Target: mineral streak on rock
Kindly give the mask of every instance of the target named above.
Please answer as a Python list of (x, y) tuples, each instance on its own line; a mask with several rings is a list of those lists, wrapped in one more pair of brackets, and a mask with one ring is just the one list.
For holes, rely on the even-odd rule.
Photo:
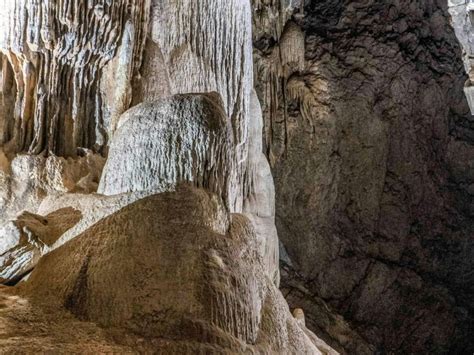
[(75, 155), (77, 147), (92, 148), (99, 151), (107, 144), (107, 131), (103, 111), (103, 93), (100, 89), (103, 68), (117, 55), (117, 49), (124, 40), (129, 41), (128, 54), (133, 58), (121, 69), (128, 73), (135, 73), (140, 65), (145, 35), (144, 30), (150, 4), (145, 0), (106, 0), (88, 1), (76, 0), (68, 1), (2, 0), (0, 4), (2, 10), (0, 16), (0, 44), (2, 71), (2, 90), (0, 143), (5, 144), (10, 152), (27, 152), (35, 154), (45, 151), (60, 155)]

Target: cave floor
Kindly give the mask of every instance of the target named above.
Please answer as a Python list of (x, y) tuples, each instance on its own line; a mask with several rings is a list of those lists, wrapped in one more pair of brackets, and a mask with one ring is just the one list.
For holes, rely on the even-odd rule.
[(114, 338), (127, 336), (120, 332), (115, 333), (112, 331), (103, 329), (92, 323), (80, 321), (68, 312), (46, 303), (33, 306), (29, 300), (20, 296), (16, 289), (5, 287), (0, 287), (0, 354), (14, 354), (53, 353), (79, 353), (86, 354), (109, 353), (136, 353), (130, 347), (118, 345)]

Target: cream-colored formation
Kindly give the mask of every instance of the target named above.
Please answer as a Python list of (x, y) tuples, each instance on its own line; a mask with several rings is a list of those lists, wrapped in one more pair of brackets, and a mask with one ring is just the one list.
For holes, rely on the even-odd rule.
[(194, 182), (195, 186), (203, 187), (223, 198), (228, 204), (229, 198), (227, 192), (233, 165), (231, 159), (232, 140), (226, 124), (226, 117), (218, 95), (191, 95), (176, 95), (171, 98), (135, 106), (122, 116), (110, 148), (108, 159), (103, 172), (98, 192), (105, 195), (115, 195), (132, 192), (151, 191), (155, 193), (174, 190), (180, 182)]
[[(144, 54), (146, 58), (154, 54), (157, 59), (148, 64), (158, 66), (164, 73), (167, 88), (162, 94), (214, 92), (220, 93), (231, 128), (235, 147), (233, 151), (235, 163), (231, 178), (233, 182), (230, 186), (231, 210), (241, 211), (244, 197), (244, 181), (247, 166), (249, 138), (248, 133), (248, 125), (253, 118), (249, 116), (250, 98), (253, 85), (253, 78), (251, 24), (251, 9), (249, 1), (238, 1), (204, 0), (200, 1), (186, 0), (179, 1), (169, 0), (152, 0), (148, 44)], [(152, 88), (153, 78), (143, 77), (140, 84)], [(141, 99), (146, 101), (157, 95), (144, 90)], [(146, 59), (142, 71), (149, 71)], [(160, 55), (149, 52), (154, 49)]]
[(126, 45), (129, 59), (120, 58), (123, 72), (132, 73), (138, 71), (144, 36), (143, 28), (148, 16), (148, 1), (130, 0), (111, 1), (107, 0), (88, 1), (76, 0), (62, 1), (4, 0), (0, 4), (0, 49), (2, 53), (3, 111), (7, 114), (0, 118), (0, 141), (9, 152), (26, 152), (37, 154), (46, 151), (60, 155), (75, 155), (78, 147), (100, 150), (107, 145), (107, 117), (103, 113), (104, 109), (103, 104), (105, 94), (100, 89), (103, 68), (117, 56), (117, 47)]
[[(252, 9), (250, 1), (194, 0), (63, 0), (57, 1), (3, 0), (0, 18), (0, 183), (0, 282), (20, 285), (8, 291), (31, 301), (31, 317), (35, 318), (48, 307), (54, 307), (50, 317), (61, 317), (65, 307), (81, 320), (133, 333), (110, 346), (138, 347), (137, 335), (148, 339), (140, 344), (142, 351), (161, 350), (179, 354), (212, 351), (331, 354), (336, 353), (306, 328), (300, 311), (295, 319), (277, 288), (279, 281), (279, 251), (275, 220), (275, 195), (272, 174), (262, 146), (263, 119), (260, 104), (253, 87), (252, 28)], [(288, 37), (283, 67), (300, 68), (303, 62), (301, 47), (302, 36), (296, 26), (280, 30)], [(21, 315), (13, 320), (0, 311), (0, 325), (27, 329)], [(35, 347), (10, 340), (3, 348), (43, 351), (37, 338)], [(91, 351), (79, 338), (64, 341), (68, 349)], [(54, 322), (62, 327), (62, 318)]]

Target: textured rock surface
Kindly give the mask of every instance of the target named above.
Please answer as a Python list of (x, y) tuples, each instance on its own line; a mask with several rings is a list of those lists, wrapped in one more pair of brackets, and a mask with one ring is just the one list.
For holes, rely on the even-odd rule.
[(264, 271), (263, 262), (257, 253), (256, 240), (252, 225), (244, 216), (228, 214), (217, 196), (190, 187), (180, 187), (177, 192), (160, 194), (143, 199), (104, 219), (85, 233), (44, 257), (27, 282), (21, 286), (20, 293), (34, 305), (47, 299), (64, 306), (80, 319), (94, 321), (107, 328), (113, 327), (125, 329), (148, 340), (142, 344), (143, 349), (152, 349), (159, 345), (159, 350), (174, 353), (192, 353), (196, 351), (246, 351), (290, 353), (335, 354), (331, 349), (310, 332), (290, 314), (286, 303)]
[[(107, 144), (107, 133), (112, 114), (117, 110), (126, 109), (130, 99), (131, 77), (141, 64), (140, 57), (144, 39), (142, 29), (148, 17), (149, 2), (129, 0), (84, 2), (80, 0), (43, 1), (25, 0), (2, 0), (0, 19), (0, 60), (2, 67), (2, 103), (0, 109), (4, 114), (0, 119), (0, 141), (9, 152), (30, 152), (36, 154), (46, 151), (61, 155), (76, 155), (76, 148), (90, 148), (99, 151)], [(114, 60), (122, 64), (113, 76), (114, 90), (101, 91), (102, 80), (110, 78), (103, 75), (104, 67)], [(118, 102), (106, 99), (111, 94)]]
[[(0, 290), (0, 348), (8, 352), (167, 352), (334, 353), (308, 327), (343, 353), (473, 353), (474, 275), (474, 159), (473, 119), (462, 93), (469, 69), (470, 28), (464, 1), (452, 0), (453, 25), (465, 50), (463, 54), (450, 25), (447, 1), (251, 0), (60, 0), (56, 1), (0, 0), (0, 223), (1, 227), (0, 274), (4, 282), (15, 283), (41, 259), (30, 279), (9, 290)], [(295, 312), (293, 317), (279, 290), (278, 241), (275, 219), (282, 238), (283, 292)], [(95, 194), (105, 155), (108, 159), (99, 194)], [(205, 189), (190, 187), (157, 195), (160, 191), (173, 190), (183, 181)], [(254, 66), (252, 62), (251, 14), (253, 10)]]
[(266, 151), (271, 161), (276, 187), (276, 212), (279, 235), (289, 256), (282, 277), (283, 289), (291, 306), (304, 307), (308, 326), (326, 333), (333, 343), (349, 353), (393, 352), (398, 353), (471, 353), (474, 346), (472, 322), (474, 306), (472, 196), (469, 192), (473, 182), (472, 163), (474, 155), (472, 121), (462, 90), (467, 78), (463, 70), (461, 51), (449, 22), (447, 3), (443, 1), (306, 1), (304, 7), (289, 10), (278, 2), (254, 1), (255, 65), (257, 89), (264, 109)]
[(249, 114), (250, 97), (253, 86), (253, 75), (251, 25), (251, 7), (249, 1), (193, 0), (151, 0), (151, 7), (148, 43), (144, 55), (145, 59), (153, 56), (154, 60), (145, 61), (141, 71), (146, 72), (155, 71), (162, 72), (166, 79), (163, 84), (155, 85), (153, 77), (142, 77), (142, 83), (137, 85), (155, 88), (151, 93), (142, 90), (144, 95), (138, 98), (141, 102), (157, 96), (156, 88), (165, 88), (171, 94), (217, 92), (221, 96), (228, 119), (231, 124), (233, 139), (235, 146), (235, 172), (231, 177), (234, 200), (231, 205), (233, 211), (241, 212), (245, 189), (246, 164), (249, 144), (248, 133), (248, 125), (252, 118)]
[(29, 300), (19, 295), (16, 290), (0, 285), (0, 331), (1, 353), (9, 354), (14, 353), (69, 353), (94, 354), (101, 353), (130, 354), (134, 352), (133, 347), (118, 345), (114, 338), (126, 339), (128, 335), (124, 332), (106, 331), (91, 323), (80, 321), (68, 312), (52, 305), (45, 299), (40, 306), (31, 304)]
[(134, 107), (121, 117), (109, 151), (109, 156), (103, 172), (98, 192), (105, 195), (115, 195), (123, 193), (146, 191), (160, 192), (173, 190), (181, 182), (192, 182), (198, 187), (203, 187), (221, 196), (227, 204), (232, 198), (229, 193), (229, 176), (233, 175), (232, 144), (231, 133), (218, 95), (179, 95), (153, 103), (144, 103)]
[(40, 258), (64, 233), (75, 225), (81, 218), (81, 212), (70, 208), (57, 209), (52, 213), (44, 217), (25, 212), (20, 215), (16, 219), (5, 224), (0, 229), (0, 283), (14, 283), (18, 281), (35, 267)]
[(463, 59), (466, 71), (470, 76), (474, 74), (473, 68), (474, 64), (474, 40), (473, 36), (474, 32), (474, 15), (471, 15), (471, 11), (474, 11), (474, 7), (469, 0), (448, 0), (449, 12), (451, 16), (451, 22), (457, 37), (458, 38), (463, 50)]
[(449, 10), (452, 20), (452, 25), (458, 38), (463, 50), (463, 58), (466, 72), (469, 77), (465, 84), (465, 91), (471, 110), (471, 112), (474, 116), (474, 3), (469, 0), (448, 0)]
[(16, 217), (21, 211), (26, 210), (35, 212), (44, 198), (67, 192), (75, 192), (90, 193), (96, 191), (105, 159), (99, 155), (86, 151), (82, 157), (66, 158), (51, 156), (47, 157), (22, 154), (16, 156), (10, 161), (5, 157), (4, 164), (0, 169), (0, 224)]
[(235, 168), (230, 177), (232, 200), (230, 205), (231, 211), (242, 212), (244, 204), (248, 206), (258, 193), (261, 205), (274, 206), (273, 191), (255, 191), (254, 186), (258, 184), (267, 190), (273, 189), (270, 172), (265, 157), (261, 155), (261, 114), (260, 109), (253, 92), (253, 69), (251, 43), (251, 12), (250, 1), (237, 1), (203, 0), (199, 2), (191, 0), (174, 1), (168, 0), (151, 0), (149, 34), (143, 55), (144, 59), (140, 71), (140, 75), (134, 83), (134, 103), (151, 101), (174, 94), (216, 92), (221, 96), (225, 111), (232, 127), (232, 135), (235, 147), (234, 152)]
[(104, 218), (116, 212), (122, 208), (150, 194), (148, 193), (140, 193), (124, 194), (113, 196), (105, 196), (97, 194), (89, 194), (68, 193), (59, 195), (49, 196), (44, 199), (38, 209), (38, 215), (45, 216), (66, 208), (71, 208), (81, 213), (81, 218), (76, 224), (66, 231), (50, 246), (45, 251), (53, 250), (74, 238)]
[[(43, 324), (45, 308), (57, 322), (58, 335), (70, 351), (119, 351), (127, 349), (126, 332), (134, 350), (183, 353), (217, 351), (278, 352), (328, 354), (335, 352), (306, 328), (301, 316), (295, 320), (278, 289), (278, 239), (275, 226), (273, 178), (261, 145), (263, 120), (253, 85), (250, 1), (191, 1), (64, 1), (39, 3), (23, 0), (7, 3), (0, 19), (3, 36), (0, 42), (2, 71), (1, 82), (0, 126), (3, 146), (0, 157), (0, 166), (5, 172), (5, 220), (13, 219), (3, 244), (7, 260), (21, 263), (22, 269), (4, 281), (16, 281), (36, 264), (41, 255), (47, 253), (30, 278), (23, 283), (24, 299), (6, 295), (7, 308), (20, 312), (15, 321), (0, 314), (0, 321), (19, 328), (18, 341), (9, 337), (0, 345), (22, 351), (56, 351), (56, 343), (48, 347), (36, 332), (32, 332), (37, 345), (22, 340), (28, 322)], [(80, 343), (95, 328), (64, 318), (64, 306), (78, 317), (121, 330), (121, 343), (103, 338), (109, 331), (100, 332), (90, 347)], [(193, 191), (147, 197), (158, 192), (173, 190), (183, 181), (208, 190), (197, 193)], [(47, 218), (66, 209), (78, 214), (66, 229), (60, 221)], [(27, 230), (14, 219), (20, 210), (29, 209)], [(62, 329), (68, 322), (78, 327), (79, 339), (74, 340)], [(97, 181), (102, 169), (100, 154), (109, 157), (96, 195)], [(27, 245), (29, 255), (19, 258), (14, 249)], [(212, 203), (202, 197), (215, 192)], [(229, 212), (245, 212), (232, 217), (231, 227)], [(9, 264), (0, 271), (10, 273)], [(122, 116), (131, 104), (137, 105)]]
[[(153, 102), (147, 102), (136, 106), (125, 113), (118, 122), (117, 129), (112, 141), (108, 159), (103, 173), (98, 192), (106, 196), (138, 192), (141, 196), (166, 191), (173, 191), (177, 184), (186, 181), (191, 182), (198, 187), (204, 187), (222, 197), (227, 207), (232, 210), (236, 207), (234, 202), (245, 196), (243, 210), (252, 221), (257, 231), (259, 247), (269, 273), (276, 283), (279, 284), (278, 249), (278, 239), (275, 223), (273, 180), (267, 160), (262, 151), (261, 136), (263, 123), (261, 113), (261, 108), (254, 91), (251, 98), (248, 157), (247, 164), (247, 179), (243, 181), (246, 187), (244, 192), (235, 189), (236, 163), (231, 127), (228, 123), (218, 94), (198, 94), (176, 95)], [(91, 214), (84, 210), (85, 215)]]

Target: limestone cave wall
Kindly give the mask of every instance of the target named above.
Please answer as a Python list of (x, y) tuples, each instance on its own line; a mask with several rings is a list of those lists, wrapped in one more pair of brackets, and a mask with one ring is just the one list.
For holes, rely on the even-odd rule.
[[(291, 306), (304, 305), (310, 327), (318, 329), (349, 353), (469, 353), (473, 347), (473, 257), (474, 253), (472, 199), (474, 139), (473, 122), (463, 91), (466, 76), (461, 48), (455, 34), (446, 1), (338, 1), (275, 2), (254, 1), (254, 54), (257, 89), (263, 105), (265, 127), (264, 138), (276, 186), (276, 213), (279, 236), (286, 251), (282, 260), (282, 288)], [(326, 306), (337, 313), (338, 318), (327, 313)], [(350, 335), (346, 322), (357, 335)]]
[(471, 31), (468, 4), (463, 0), (75, 0), (0, 0), (0, 284), (0, 349), (28, 352), (57, 351), (96, 353), (163, 353), (400, 354), (473, 354), (474, 348), (474, 120), (468, 107)]

